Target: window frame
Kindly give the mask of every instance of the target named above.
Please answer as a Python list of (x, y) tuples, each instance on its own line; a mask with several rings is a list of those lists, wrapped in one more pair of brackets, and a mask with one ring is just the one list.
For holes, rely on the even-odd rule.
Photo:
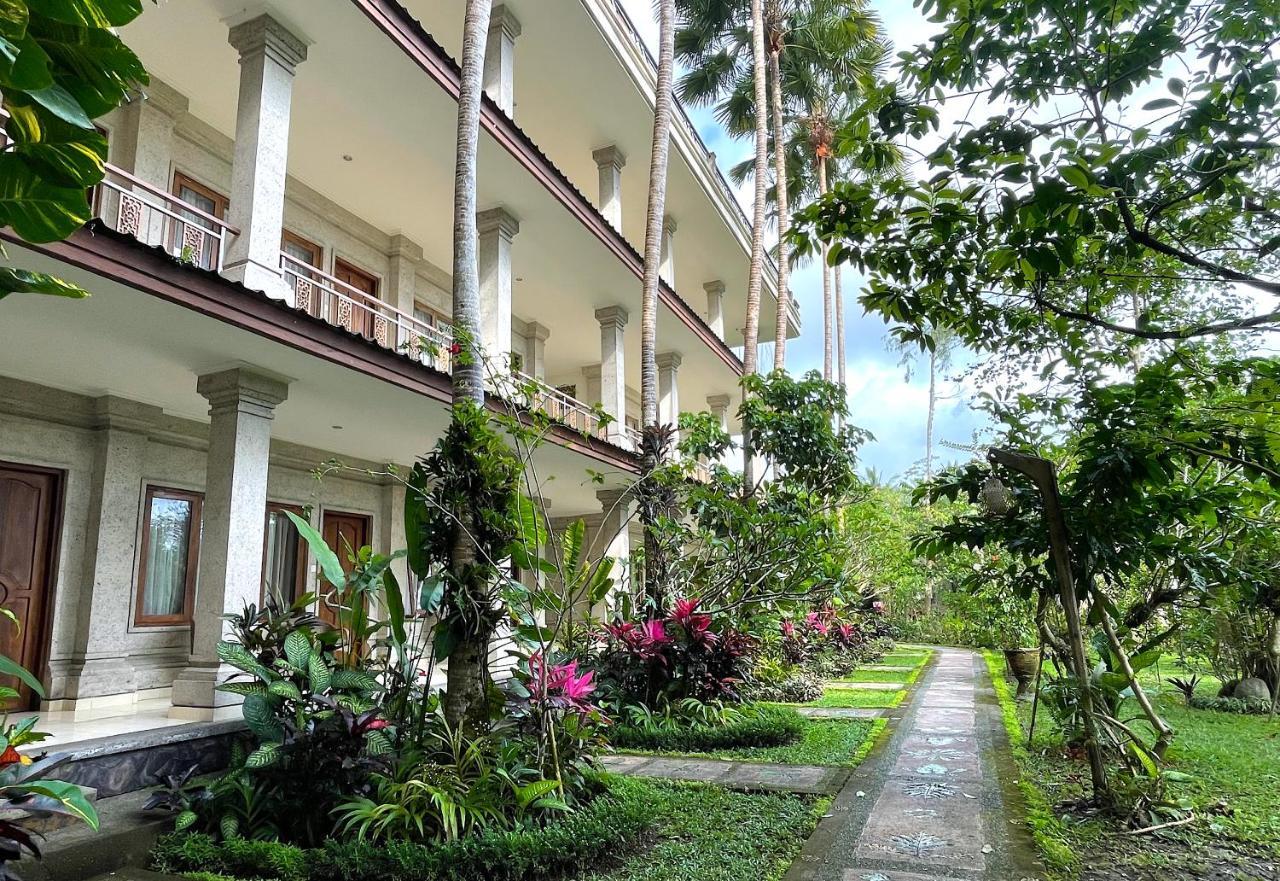
[(175, 169), (171, 193), (176, 199), (181, 199), (181, 190), (183, 186), (195, 191), (214, 202), (215, 209), (212, 213), (217, 219), (225, 221), (229, 207), (229, 198), (211, 187), (197, 180), (180, 170)]
[(305, 262), (308, 266), (322, 272), (324, 261), (324, 249), (320, 244), (286, 228), (282, 230), (281, 249), (283, 253), (286, 244), (292, 244), (312, 252), (314, 256), (314, 261)]
[[(157, 627), (181, 625), (190, 626), (193, 621), (194, 604), (202, 529), (203, 493), (175, 488), (148, 484), (144, 495), (140, 551), (137, 572), (137, 585), (133, 621), (135, 627)], [(189, 531), (183, 610), (179, 615), (147, 615), (143, 612), (150, 545), (150, 532), (153, 501), (157, 498), (188, 502), (191, 507), (191, 527)]]
[[(266, 533), (272, 512), (290, 512), (306, 520), (306, 513), (303, 506), (285, 502), (277, 502), (269, 500), (266, 505), (263, 524), (264, 534), (263, 555), (259, 599), (260, 606), (266, 599), (267, 551)], [(309, 549), (300, 534), (298, 540), (299, 557), (293, 592), (288, 598), (290, 604), (306, 593), (309, 555)]]

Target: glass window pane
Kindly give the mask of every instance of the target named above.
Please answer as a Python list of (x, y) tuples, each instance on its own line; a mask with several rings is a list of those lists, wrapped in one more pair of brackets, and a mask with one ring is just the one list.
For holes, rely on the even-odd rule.
[(192, 523), (192, 503), (188, 500), (153, 497), (151, 504), (142, 614), (147, 617), (180, 616), (185, 612), (188, 561)]
[(271, 510), (268, 514), (266, 530), (266, 562), (264, 576), (264, 597), (278, 595), (286, 602), (292, 601), (299, 570), (300, 545), (297, 530), (281, 510)]

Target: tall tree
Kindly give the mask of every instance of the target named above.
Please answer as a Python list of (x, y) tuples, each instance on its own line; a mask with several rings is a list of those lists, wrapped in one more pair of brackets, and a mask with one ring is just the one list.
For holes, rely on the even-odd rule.
[(641, 334), (641, 399), (642, 421), (647, 428), (658, 423), (658, 385), (656, 359), (657, 306), (665, 205), (669, 147), (673, 105), (674, 38), (675, 26), (675, 0), (658, 0), (659, 33), (658, 62), (647, 206), (643, 278)]
[[(768, 166), (768, 133), (767, 94), (763, 0), (751, 0), (752, 65), (753, 73), (755, 120), (754, 192), (752, 234), (745, 321), (743, 366), (745, 376), (756, 374), (758, 367), (758, 336), (760, 303), (764, 269), (765, 251), (766, 198)], [(743, 420), (743, 494), (751, 495), (755, 487), (754, 450), (750, 421)]]
[(788, 194), (786, 143), (782, 135), (784, 124), (783, 80), (781, 70), (781, 56), (786, 44), (787, 22), (781, 0), (769, 0), (765, 15), (768, 37), (769, 75), (771, 91), (771, 122), (773, 135), (775, 204), (779, 240), (777, 246), (777, 280), (778, 290), (775, 321), (774, 371), (784, 370), (791, 294), (789, 286), (790, 258), (789, 254), (790, 208)]
[[(959, 342), (955, 333), (944, 327), (932, 329), (924, 346), (928, 362), (928, 384), (925, 438), (924, 478), (927, 483), (933, 476), (936, 413), (939, 396), (938, 388), (941, 374), (948, 370), (959, 347)], [(916, 343), (890, 338), (889, 347), (900, 355), (900, 362), (906, 369), (906, 381), (913, 377), (915, 360), (920, 348)]]

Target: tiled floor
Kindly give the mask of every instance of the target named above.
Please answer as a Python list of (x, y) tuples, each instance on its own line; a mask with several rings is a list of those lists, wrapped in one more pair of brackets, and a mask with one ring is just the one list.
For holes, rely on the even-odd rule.
[(40, 752), (52, 748), (65, 749), (74, 744), (89, 740), (139, 733), (143, 731), (188, 724), (189, 720), (168, 718), (170, 705), (166, 700), (140, 704), (132, 714), (93, 719), (74, 719), (70, 713), (49, 712), (45, 713), (24, 713), (11, 716), (12, 722), (37, 714), (40, 718), (35, 730), (49, 733), (51, 737), (41, 742), (22, 748), (22, 752)]

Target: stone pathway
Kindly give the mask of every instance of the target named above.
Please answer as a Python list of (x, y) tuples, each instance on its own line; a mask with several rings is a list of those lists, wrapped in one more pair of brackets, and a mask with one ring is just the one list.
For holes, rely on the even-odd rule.
[(829, 689), (844, 690), (898, 691), (909, 687), (902, 683), (871, 681), (831, 680), (824, 686)]
[(1036, 876), (1031, 844), (1024, 831), (1008, 822), (1009, 813), (1016, 812), (1003, 727), (981, 660), (971, 652), (942, 649), (914, 692), (911, 704), (896, 711), (901, 717), (887, 745), (881, 744), (853, 774), (784, 881), (1015, 881)]
[(896, 710), (889, 708), (838, 708), (802, 706), (792, 707), (802, 716), (814, 719), (837, 719), (841, 720), (854, 719), (874, 719), (883, 717)]
[(826, 795), (833, 795), (842, 789), (851, 772), (848, 768), (821, 766), (775, 764), (678, 757), (660, 757), (621, 754), (604, 757), (601, 762), (605, 770), (619, 774), (712, 783), (732, 789), (752, 791), (779, 791)]

